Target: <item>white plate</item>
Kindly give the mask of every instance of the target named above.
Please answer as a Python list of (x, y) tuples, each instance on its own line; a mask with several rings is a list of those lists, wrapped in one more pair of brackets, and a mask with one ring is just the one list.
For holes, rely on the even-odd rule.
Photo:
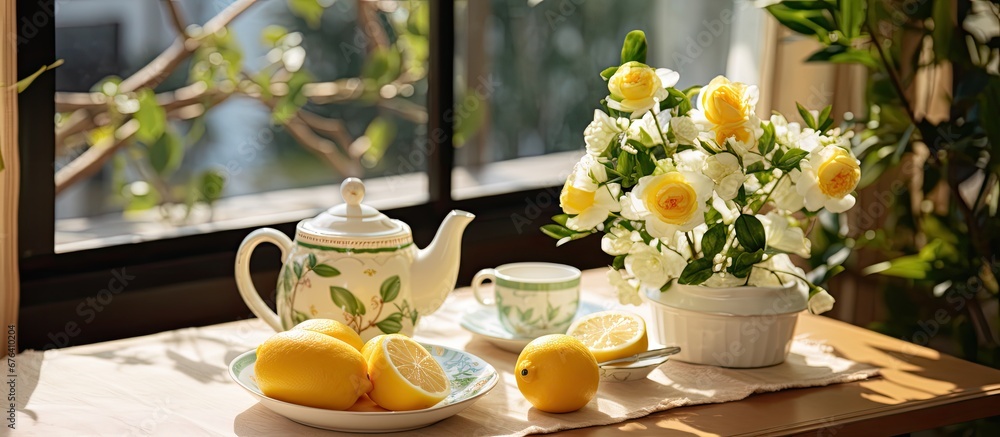
[(457, 414), (470, 406), (478, 399), (494, 388), (500, 378), (492, 366), (474, 355), (455, 349), (421, 343), (442, 366), (450, 381), (452, 392), (445, 400), (430, 408), (411, 411), (388, 411), (379, 409), (365, 396), (351, 409), (364, 411), (339, 411), (303, 406), (274, 399), (264, 395), (256, 384), (254, 375), (255, 349), (236, 357), (229, 365), (230, 376), (242, 387), (259, 400), (261, 404), (275, 412), (301, 424), (336, 431), (360, 433), (392, 432), (410, 430), (427, 426)]
[[(496, 307), (492, 306), (486, 307), (484, 306), (463, 315), (460, 323), (462, 327), (471, 332), (484, 338), (503, 350), (518, 353), (536, 337), (524, 337), (513, 334), (504, 329), (499, 320)], [(599, 305), (581, 300), (575, 318), (603, 310)]]

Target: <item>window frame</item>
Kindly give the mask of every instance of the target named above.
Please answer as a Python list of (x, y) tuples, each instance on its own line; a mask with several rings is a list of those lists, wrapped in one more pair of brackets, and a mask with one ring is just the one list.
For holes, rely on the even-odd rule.
[[(20, 349), (48, 349), (254, 317), (236, 293), (233, 269), (236, 249), (252, 228), (235, 229), (62, 253), (55, 253), (54, 114), (55, 74), (42, 74), (19, 98), (19, 143), (21, 159), (21, 190), (19, 202)], [(582, 269), (607, 265), (610, 260), (600, 249), (599, 237), (572, 242), (578, 250), (557, 249), (551, 239), (536, 230), (558, 212), (559, 185), (455, 201), (452, 194), (454, 93), (454, 2), (450, 0), (429, 0), (431, 29), (428, 83), (428, 203), (385, 210), (386, 215), (406, 221), (413, 229), (415, 241), (422, 246), (430, 241), (441, 219), (452, 209), (470, 210), (478, 215), (465, 233), (459, 285), (468, 284), (476, 270), (514, 261), (544, 261), (570, 263)], [(17, 22), (35, 23), (35, 35), (18, 42), (18, 77), (24, 77), (55, 60), (55, 31), (54, 0), (17, 0)], [(272, 299), (280, 262), (277, 248), (262, 246), (252, 265), (253, 278), (267, 301)], [(269, 226), (293, 236), (297, 221)]]

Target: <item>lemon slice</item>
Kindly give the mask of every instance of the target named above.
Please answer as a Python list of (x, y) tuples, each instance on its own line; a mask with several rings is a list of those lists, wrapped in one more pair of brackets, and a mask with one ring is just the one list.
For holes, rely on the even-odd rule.
[(644, 319), (635, 314), (621, 311), (603, 311), (584, 316), (574, 322), (569, 328), (567, 334), (580, 340), (594, 355), (598, 363), (614, 359), (623, 358), (646, 351), (648, 347), (648, 342)]
[(396, 411), (422, 409), (431, 407), (447, 397), (450, 393), (450, 383), (444, 371), (440, 365), (423, 346), (408, 337), (396, 334), (385, 336), (380, 343), (376, 343), (369, 359), (369, 377), (374, 388), (368, 395), (374, 402), (383, 408)]

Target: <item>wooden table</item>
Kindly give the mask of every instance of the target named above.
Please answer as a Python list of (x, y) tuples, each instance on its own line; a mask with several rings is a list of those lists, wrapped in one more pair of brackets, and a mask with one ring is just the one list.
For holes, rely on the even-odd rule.
[(823, 338), (845, 358), (882, 367), (882, 377), (865, 381), (755, 395), (743, 401), (688, 407), (665, 411), (613, 426), (577, 429), (562, 434), (595, 436), (618, 435), (625, 431), (645, 435), (654, 432), (658, 435), (793, 435), (804, 434), (826, 436), (896, 435), (943, 426), (1000, 414), (1000, 370), (979, 365), (923, 347), (829, 318), (804, 314), (800, 318), (796, 333), (811, 333)]
[[(260, 406), (229, 379), (226, 366), (236, 355), (250, 349), (274, 333), (261, 322), (255, 319), (200, 328), (166, 332), (155, 335), (75, 347), (45, 354), (29, 353), (18, 355), (20, 425), (15, 434), (32, 435), (97, 435), (126, 433), (148, 435), (206, 434), (268, 435), (289, 433), (290, 424), (296, 434), (329, 435), (322, 431), (296, 425)], [(567, 431), (564, 435), (786, 435), (790, 434), (847, 435), (896, 435), (1000, 414), (1000, 370), (980, 366), (919, 346), (821, 316), (801, 315), (796, 332), (826, 342), (842, 357), (883, 368), (881, 377), (857, 382), (755, 395), (741, 401), (676, 408), (622, 423)], [(613, 294), (601, 269), (585, 272), (581, 285), (586, 292), (609, 300)], [(467, 338), (471, 335), (450, 325), (424, 332)], [(467, 288), (449, 298), (472, 301)], [(424, 429), (424, 434), (434, 435), (434, 427)]]

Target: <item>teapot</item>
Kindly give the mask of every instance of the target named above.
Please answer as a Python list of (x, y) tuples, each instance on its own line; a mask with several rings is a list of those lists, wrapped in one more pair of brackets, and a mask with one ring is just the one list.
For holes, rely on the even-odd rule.
[[(371, 206), (361, 204), (365, 193), (364, 183), (356, 178), (347, 178), (341, 185), (341, 194), (345, 203), (335, 206), (313, 218), (298, 222), (294, 242), (281, 232), (267, 227), (253, 231), (240, 243), (235, 262), (235, 275), (240, 294), (253, 313), (279, 332), (311, 318), (325, 318), (337, 320), (354, 329), (365, 341), (380, 334), (399, 333), (411, 335), (419, 316), (431, 313), (439, 307), (456, 283), (460, 259), (461, 238), (466, 227), (476, 216), (463, 210), (450, 211), (427, 248), (418, 250), (414, 244), (410, 227), (402, 221), (390, 219)], [(277, 313), (271, 310), (254, 288), (249, 270), (250, 257), (256, 246), (265, 242), (278, 246), (284, 261), (278, 277), (276, 305)]]

